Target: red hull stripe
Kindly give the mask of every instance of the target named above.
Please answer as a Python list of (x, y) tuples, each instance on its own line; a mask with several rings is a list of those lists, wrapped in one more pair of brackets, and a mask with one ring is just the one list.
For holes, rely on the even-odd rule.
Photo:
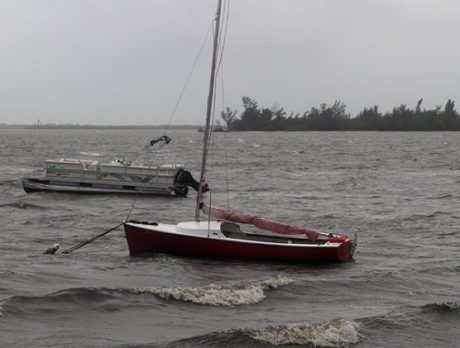
[(296, 262), (332, 262), (348, 260), (352, 257), (352, 244), (350, 240), (339, 245), (322, 246), (312, 245), (298, 246), (300, 245), (276, 245), (268, 243), (251, 243), (226, 239), (218, 239), (195, 236), (191, 236), (173, 233), (162, 232), (135, 226), (126, 223), (124, 226), (130, 254), (151, 253), (167, 253), (183, 255), (216, 258), (222, 258), (264, 260)]

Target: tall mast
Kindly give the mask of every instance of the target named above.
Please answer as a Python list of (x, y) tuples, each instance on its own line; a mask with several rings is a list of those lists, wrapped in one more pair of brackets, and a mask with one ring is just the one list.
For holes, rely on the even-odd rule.
[(206, 122), (203, 143), (203, 150), (200, 177), (196, 205), (195, 220), (199, 222), (200, 206), (203, 196), (202, 189), (204, 182), (209, 143), (211, 134), (211, 124), (210, 126), (212, 111), (213, 111), (215, 83), (218, 48), (218, 42), (220, 26), (220, 20), (222, 0), (218, 0), (217, 10), (216, 14), (213, 47), (212, 61), (210, 79), (209, 90), (207, 102), (207, 107)]

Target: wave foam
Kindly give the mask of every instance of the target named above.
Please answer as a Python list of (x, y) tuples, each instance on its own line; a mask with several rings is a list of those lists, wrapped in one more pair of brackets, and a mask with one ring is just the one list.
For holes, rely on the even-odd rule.
[(450, 311), (455, 311), (455, 312), (460, 310), (460, 302), (439, 302), (441, 303), (436, 303), (435, 306), (440, 309), (446, 309)]
[(258, 329), (239, 329), (240, 332), (256, 340), (266, 342), (275, 345), (294, 344), (311, 345), (315, 347), (342, 347), (350, 344), (357, 343), (359, 339), (358, 326), (356, 322), (340, 319), (336, 319), (322, 323), (307, 323), (293, 324), (281, 326), (270, 326)]
[(444, 301), (442, 302), (432, 303), (421, 306), (421, 310), (429, 313), (430, 312), (444, 313), (447, 312), (460, 312), (460, 302), (456, 301)]
[(103, 154), (95, 152), (80, 152), (80, 155), (86, 156), (90, 156), (99, 157), (104, 156)]
[(269, 279), (225, 285), (216, 285), (212, 284), (206, 287), (195, 287), (197, 288), (185, 287), (153, 288), (143, 288), (139, 292), (148, 293), (152, 293), (164, 299), (170, 300), (170, 299), (195, 303), (199, 304), (221, 306), (232, 306), (248, 304), (254, 304), (262, 301), (265, 297), (265, 291), (277, 288), (292, 283), (291, 279), (278, 275)]
[(0, 303), (0, 318), (2, 315), (3, 309), (1, 305), (7, 303), (12, 305), (27, 306), (32, 302), (69, 302), (78, 303), (91, 301), (92, 302), (101, 302), (119, 296), (147, 294), (152, 295), (169, 300), (175, 300), (207, 305), (214, 305), (229, 306), (258, 303), (265, 298), (265, 290), (274, 289), (293, 282), (289, 279), (279, 275), (268, 279), (242, 283), (238, 283), (227, 285), (216, 285), (212, 284), (206, 287), (198, 288), (177, 287), (163, 288), (148, 287), (139, 289), (107, 288), (75, 288), (67, 289), (48, 294), (36, 296), (13, 296)]

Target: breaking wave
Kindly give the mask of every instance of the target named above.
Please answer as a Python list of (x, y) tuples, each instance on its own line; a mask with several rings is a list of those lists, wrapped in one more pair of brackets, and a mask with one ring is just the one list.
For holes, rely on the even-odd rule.
[(237, 283), (226, 285), (216, 285), (212, 284), (206, 287), (180, 287), (158, 288), (145, 288), (139, 291), (152, 293), (163, 299), (183, 301), (206, 305), (223, 306), (234, 306), (248, 304), (254, 304), (262, 301), (265, 297), (265, 291), (277, 288), (292, 283), (292, 280), (279, 275), (265, 280), (260, 280), (241, 283)]
[(202, 347), (260, 347), (284, 345), (299, 345), (318, 348), (335, 347), (346, 347), (359, 341), (360, 337), (358, 323), (341, 319), (336, 319), (320, 323), (302, 323), (274, 326), (270, 326), (259, 328), (247, 328), (231, 329), (227, 331), (218, 331), (199, 336), (195, 336), (174, 341), (161, 343), (152, 343), (144, 345), (130, 344), (121, 346), (125, 348), (143, 347), (156, 348)]
[(446, 301), (442, 302), (425, 305), (423, 308), (427, 310), (434, 311), (441, 311), (456, 312), (460, 312), (460, 302), (452, 301), (453, 302)]
[(249, 336), (255, 340), (269, 343), (275, 345), (294, 344), (311, 345), (315, 347), (341, 347), (358, 342), (359, 338), (359, 334), (358, 330), (359, 326), (356, 322), (339, 319), (333, 320), (321, 323), (304, 323), (265, 327), (257, 329), (237, 329), (242, 333)]
[[(302, 323), (274, 326), (270, 326), (259, 328), (242, 328), (219, 332), (213, 332), (200, 336), (196, 336), (171, 342), (156, 344), (149, 344), (144, 347), (168, 348), (189, 347), (250, 347), (288, 345), (299, 345), (318, 348), (327, 347), (346, 347), (359, 341), (360, 336), (358, 323), (341, 319), (337, 319), (320, 323)], [(139, 347), (139, 345), (127, 345), (123, 348), (134, 347)]]
[(13, 296), (4, 300), (1, 304), (7, 312), (13, 312), (19, 309), (29, 307), (34, 304), (39, 303), (48, 303), (54, 305), (57, 303), (65, 303), (82, 304), (97, 303), (102, 306), (104, 302), (123, 297), (125, 302), (127, 296), (150, 295), (163, 299), (190, 302), (203, 305), (224, 306), (234, 306), (257, 303), (265, 299), (265, 291), (277, 288), (292, 283), (290, 279), (278, 275), (264, 280), (259, 280), (241, 283), (237, 283), (225, 285), (216, 285), (212, 284), (205, 287), (166, 287), (162, 288), (150, 287), (135, 289), (111, 288), (75, 288), (67, 289), (52, 293), (38, 296)]

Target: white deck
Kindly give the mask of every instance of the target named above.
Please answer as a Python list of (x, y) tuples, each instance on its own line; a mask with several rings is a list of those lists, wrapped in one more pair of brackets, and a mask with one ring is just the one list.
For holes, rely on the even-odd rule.
[(295, 244), (289, 242), (290, 237), (285, 237), (285, 243), (246, 239), (228, 238), (222, 233), (221, 228), (223, 221), (190, 221), (188, 222), (181, 222), (176, 225), (172, 224), (164, 224), (152, 225), (129, 222), (125, 224), (138, 228), (155, 232), (167, 233), (200, 238), (205, 238), (222, 239), (234, 242), (242, 243), (272, 245), (282, 245), (287, 247), (300, 248), (327, 248), (340, 246), (343, 243), (327, 242), (319, 244), (312, 243), (304, 244)]
[(190, 221), (188, 222), (183, 222), (176, 224), (166, 224), (150, 225), (134, 223), (126, 223), (129, 225), (143, 229), (161, 232), (177, 234), (198, 237), (206, 237), (211, 236), (219, 238), (227, 238), (222, 234), (220, 226), (221, 226), (222, 222), (218, 221), (198, 221)]

